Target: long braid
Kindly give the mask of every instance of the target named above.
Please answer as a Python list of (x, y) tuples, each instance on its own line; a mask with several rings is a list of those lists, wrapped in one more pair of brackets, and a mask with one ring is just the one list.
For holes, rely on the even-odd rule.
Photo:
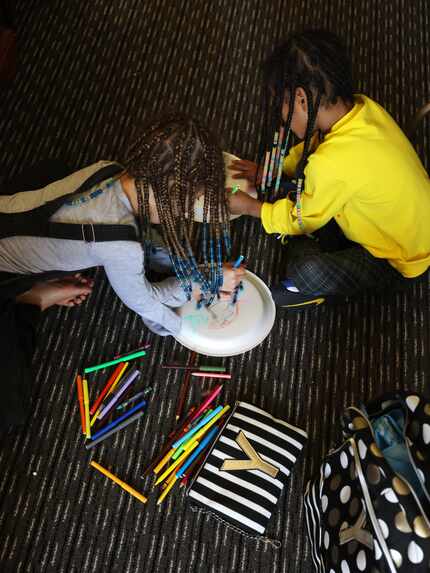
[[(221, 149), (212, 137), (198, 121), (184, 116), (172, 116), (151, 123), (140, 135), (129, 150), (125, 164), (130, 176), (134, 177), (138, 201), (138, 217), (143, 247), (149, 242), (147, 238), (151, 231), (149, 197), (152, 190), (164, 240), (176, 274), (188, 296), (191, 297), (192, 281), (200, 284), (205, 304), (209, 304), (222, 285), (222, 262), (230, 255), (229, 214), (225, 190), (224, 164)], [(193, 246), (194, 216), (194, 202), (201, 191), (204, 197), (204, 220), (200, 256), (196, 256)], [(201, 258), (205, 264), (200, 266)]]

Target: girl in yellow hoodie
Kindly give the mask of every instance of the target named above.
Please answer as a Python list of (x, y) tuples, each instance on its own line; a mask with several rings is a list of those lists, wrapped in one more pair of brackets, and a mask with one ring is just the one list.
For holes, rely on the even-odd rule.
[[(288, 237), (287, 266), (283, 281), (271, 290), (279, 306), (294, 308), (320, 303), (329, 295), (350, 295), (366, 289), (379, 289), (409, 281), (423, 274), (430, 267), (430, 184), (429, 177), (409, 141), (394, 120), (381, 106), (364, 95), (354, 94), (350, 62), (342, 42), (331, 33), (319, 30), (308, 30), (291, 36), (275, 50), (264, 66), (266, 83), (271, 95), (272, 126), (282, 125), (275, 135), (272, 154), (267, 152), (258, 183), (265, 199), (260, 201), (240, 192), (230, 196), (231, 212), (260, 217), (265, 231)], [(247, 161), (237, 161), (234, 167), (238, 176), (256, 182), (257, 165)], [(282, 189), (276, 166), (287, 176), (289, 193), (273, 201), (267, 200)], [(288, 151), (292, 131), (303, 142)]]

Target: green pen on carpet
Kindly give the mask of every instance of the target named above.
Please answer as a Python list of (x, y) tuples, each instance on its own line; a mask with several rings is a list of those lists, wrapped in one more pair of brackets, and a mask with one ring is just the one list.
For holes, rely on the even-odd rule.
[(94, 366), (85, 368), (83, 373), (87, 374), (107, 367), (123, 362), (129, 361), (136, 358), (142, 357), (146, 355), (146, 351), (139, 351), (124, 357), (118, 358), (111, 361)]

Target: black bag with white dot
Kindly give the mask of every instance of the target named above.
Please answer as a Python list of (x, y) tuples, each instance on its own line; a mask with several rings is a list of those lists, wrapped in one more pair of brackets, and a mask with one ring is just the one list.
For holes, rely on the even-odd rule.
[(306, 523), (312, 549), (312, 557), (316, 573), (429, 573), (430, 566), (430, 400), (416, 393), (401, 391), (382, 397), (359, 408), (351, 407), (345, 411), (343, 427), (345, 441), (340, 448), (330, 451), (323, 462), (318, 477), (308, 483), (305, 495)]

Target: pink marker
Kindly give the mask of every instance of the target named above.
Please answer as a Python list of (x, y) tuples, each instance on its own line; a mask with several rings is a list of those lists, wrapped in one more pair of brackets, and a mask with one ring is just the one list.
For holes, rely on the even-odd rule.
[(231, 375), (229, 374), (222, 373), (206, 372), (192, 372), (192, 376), (200, 377), (205, 378), (229, 379), (231, 379)]
[(215, 388), (213, 392), (211, 392), (207, 398), (203, 403), (193, 415), (190, 421), (190, 423), (197, 419), (200, 415), (209, 405), (218, 395), (222, 389), (223, 386), (220, 384)]

